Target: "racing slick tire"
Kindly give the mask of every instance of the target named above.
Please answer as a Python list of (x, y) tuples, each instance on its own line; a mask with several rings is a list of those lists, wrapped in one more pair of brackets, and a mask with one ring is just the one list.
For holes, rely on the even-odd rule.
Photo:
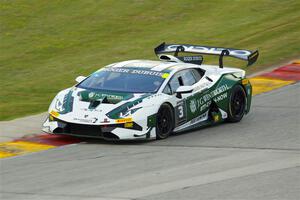
[(157, 114), (156, 123), (156, 138), (159, 139), (164, 139), (168, 137), (171, 133), (173, 131), (174, 125), (174, 114), (172, 108), (169, 104), (164, 103), (164, 104), (161, 105)]
[(235, 85), (232, 89), (230, 94), (229, 103), (229, 108), (228, 117), (227, 121), (232, 122), (239, 122), (243, 117), (245, 113), (246, 106), (247, 100), (246, 94), (244, 88), (240, 85)]

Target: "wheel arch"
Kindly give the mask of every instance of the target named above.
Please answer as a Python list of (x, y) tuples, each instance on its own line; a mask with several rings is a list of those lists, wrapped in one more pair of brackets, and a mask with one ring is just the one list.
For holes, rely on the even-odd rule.
[(228, 104), (232, 90), (233, 89), (235, 85), (241, 84), (241, 78), (235, 76), (231, 74), (226, 74), (222, 76), (218, 82), (215, 88), (221, 87), (223, 85), (227, 85), (225, 86), (229, 89), (226, 92), (226, 98), (220, 101), (214, 101), (216, 100), (212, 99), (212, 105), (214, 102), (216, 106), (221, 109), (227, 112), (229, 111), (229, 107)]
[(159, 106), (162, 106), (164, 104), (168, 104), (172, 109), (173, 115), (175, 115), (175, 110), (173, 105), (171, 105), (173, 104), (167, 101), (165, 102), (164, 102)]

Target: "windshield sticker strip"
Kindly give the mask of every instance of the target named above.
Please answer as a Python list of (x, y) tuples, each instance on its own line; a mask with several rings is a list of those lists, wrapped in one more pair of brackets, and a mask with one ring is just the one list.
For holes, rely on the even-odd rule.
[(122, 68), (102, 68), (101, 71), (105, 71), (112, 72), (120, 73), (137, 74), (153, 76), (157, 76), (162, 77), (162, 76), (164, 73), (162, 72), (151, 70), (138, 69)]

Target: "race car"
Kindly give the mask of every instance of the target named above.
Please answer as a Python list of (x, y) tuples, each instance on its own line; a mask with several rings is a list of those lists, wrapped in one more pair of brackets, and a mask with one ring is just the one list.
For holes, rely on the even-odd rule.
[[(163, 139), (167, 138), (171, 133), (184, 131), (204, 126), (217, 124), (223, 122), (238, 122), (250, 111), (252, 91), (252, 87), (249, 81), (245, 76), (245, 71), (240, 69), (223, 67), (223, 57), (228, 56), (247, 61), (249, 66), (255, 63), (259, 55), (258, 51), (184, 44), (169, 44), (163, 43), (154, 49), (159, 61), (145, 60), (131, 60), (111, 64), (100, 69), (87, 77), (81, 76), (76, 78), (77, 84), (58, 93), (51, 103), (48, 111), (49, 115), (43, 125), (42, 130), (46, 133), (101, 138), (108, 140)], [(208, 55), (219, 56), (219, 65), (209, 65), (203, 64), (203, 56)], [(181, 53), (190, 55), (177, 56)]]

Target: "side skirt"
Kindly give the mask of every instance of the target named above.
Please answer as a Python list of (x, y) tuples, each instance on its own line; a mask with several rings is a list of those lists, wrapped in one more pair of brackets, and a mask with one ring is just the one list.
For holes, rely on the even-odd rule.
[[(213, 125), (219, 124), (225, 121), (220, 115), (218, 118), (219, 119), (215, 121), (212, 116), (209, 115), (209, 111), (206, 111), (208, 112), (202, 114), (190, 121), (180, 126), (175, 128), (173, 132), (176, 133), (184, 132), (187, 131), (199, 128), (201, 128)], [(197, 121), (195, 122), (193, 124), (193, 121)], [(197, 119), (198, 117), (198, 121)], [(203, 117), (204, 116), (206, 117)]]

